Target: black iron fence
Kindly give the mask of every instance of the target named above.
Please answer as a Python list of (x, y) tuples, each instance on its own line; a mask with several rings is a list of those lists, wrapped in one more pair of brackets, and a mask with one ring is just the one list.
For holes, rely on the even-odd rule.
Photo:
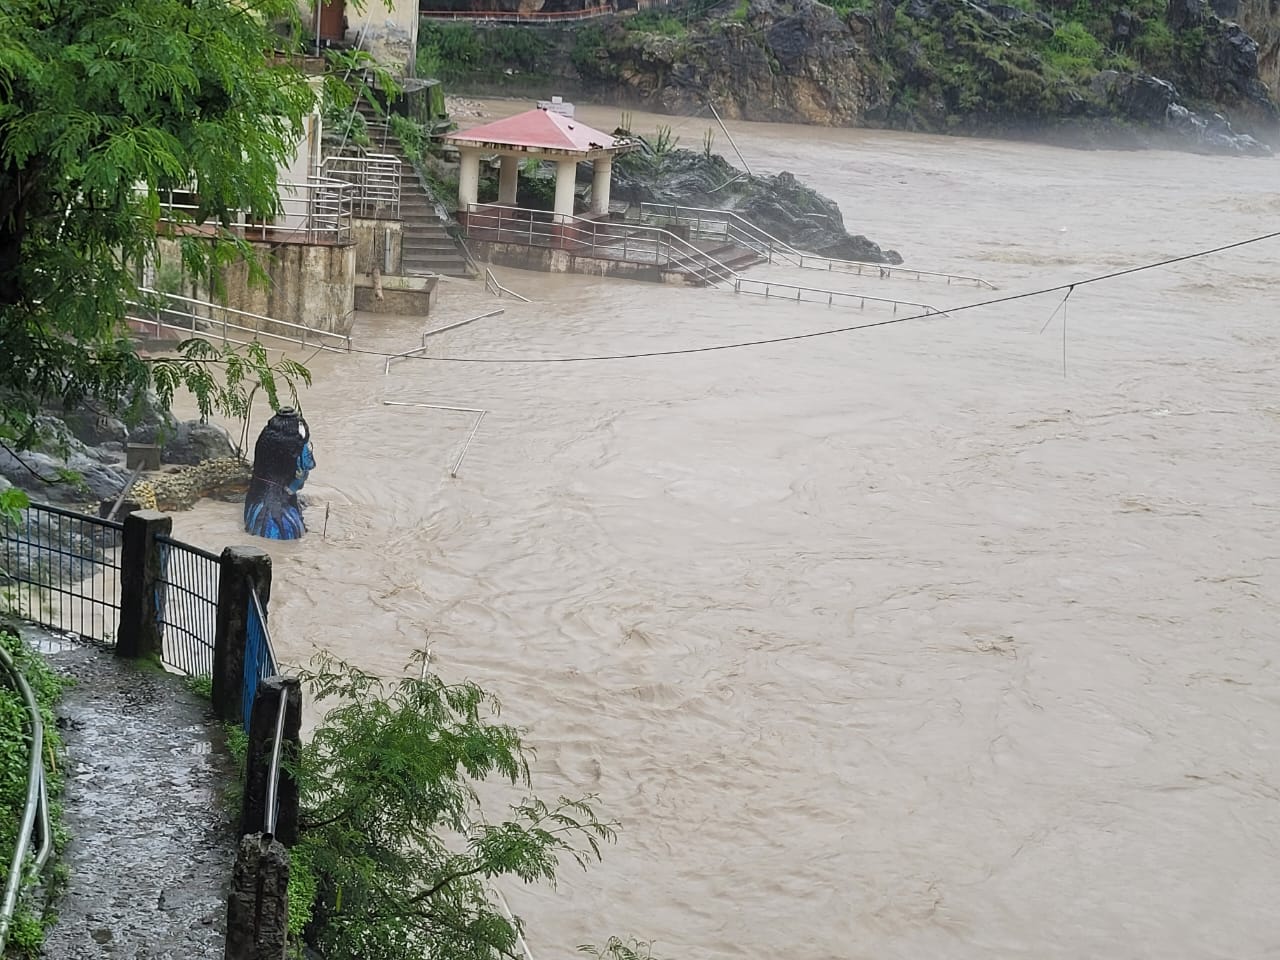
[(118, 631), (120, 615), (122, 522), (107, 520), (48, 505), (34, 505), (23, 511), (19, 522), (0, 521), (0, 595), (9, 609), (31, 621), (52, 628), (113, 643)]
[(162, 634), (162, 661), (191, 676), (212, 676), (216, 628), (220, 561), (217, 555), (161, 534), (156, 537), (159, 548), (161, 573), (156, 588), (156, 606)]

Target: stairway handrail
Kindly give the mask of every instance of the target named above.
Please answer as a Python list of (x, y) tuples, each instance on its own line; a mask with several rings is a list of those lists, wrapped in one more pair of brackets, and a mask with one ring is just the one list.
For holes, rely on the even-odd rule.
[(896, 265), (857, 260), (850, 260), (805, 253), (772, 235), (734, 211), (730, 210), (648, 202), (641, 202), (641, 216), (644, 220), (646, 209), (655, 212), (650, 215), (661, 216), (656, 211), (665, 210), (673, 211), (673, 217), (678, 223), (681, 219), (680, 212), (684, 211), (699, 215), (683, 219), (700, 221), (705, 213), (725, 223), (735, 223), (742, 232), (751, 233), (796, 266), (806, 268), (805, 260), (826, 263), (828, 269), (837, 264), (846, 264), (852, 266), (877, 268), (883, 275), (891, 276), (894, 271), (914, 274), (918, 277), (925, 276), (945, 278), (949, 283), (953, 280), (973, 283), (993, 290), (995, 286), (983, 278), (936, 271), (923, 270), (901, 264)]
[[(725, 281), (736, 285), (741, 278), (738, 273), (714, 257), (670, 231), (658, 227), (625, 223), (620, 225), (629, 232), (639, 231), (654, 235), (656, 242), (666, 242), (668, 246), (667, 264), (688, 274), (698, 277), (700, 272), (707, 275), (701, 278), (713, 282)], [(473, 203), (467, 206), (467, 216), (493, 217), (492, 209), (498, 211), (499, 231), (501, 227), (502, 212), (529, 214), (531, 222), (541, 222), (571, 227), (581, 232), (591, 234), (593, 249), (601, 221), (565, 214), (556, 214), (543, 210), (502, 205)], [(701, 270), (693, 270), (671, 257), (670, 250), (677, 247), (685, 257), (701, 262)], [(711, 280), (712, 269), (720, 275), (715, 281)]]

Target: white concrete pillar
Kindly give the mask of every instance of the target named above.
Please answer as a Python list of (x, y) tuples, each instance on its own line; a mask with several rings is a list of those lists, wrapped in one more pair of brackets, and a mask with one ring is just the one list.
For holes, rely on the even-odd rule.
[(612, 157), (606, 156), (597, 158), (593, 162), (593, 173), (591, 211), (596, 214), (606, 215), (609, 211), (612, 167)]
[(460, 155), (458, 200), (460, 209), (464, 211), (478, 202), (480, 155), (479, 151), (472, 149), (460, 149)]
[(574, 212), (574, 192), (577, 162), (572, 159), (557, 160), (557, 173), (554, 212), (558, 217), (572, 217)]
[(505, 154), (501, 156), (498, 195), (498, 203), (516, 205), (519, 165), (519, 158), (514, 155)]

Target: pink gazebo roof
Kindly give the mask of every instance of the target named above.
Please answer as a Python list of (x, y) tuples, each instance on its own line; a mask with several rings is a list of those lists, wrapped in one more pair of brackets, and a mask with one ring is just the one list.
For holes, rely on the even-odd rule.
[(611, 136), (566, 116), (539, 107), (514, 116), (448, 135), (446, 141), (455, 145), (500, 150), (517, 150), (531, 152), (552, 151), (580, 155), (600, 155), (622, 152), (635, 146), (631, 141)]

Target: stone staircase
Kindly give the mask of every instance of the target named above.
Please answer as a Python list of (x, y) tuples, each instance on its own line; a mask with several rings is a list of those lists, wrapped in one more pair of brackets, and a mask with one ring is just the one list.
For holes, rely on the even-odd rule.
[(401, 162), (401, 188), (400, 211), (403, 225), (401, 270), (405, 275), (416, 276), (437, 274), (458, 277), (474, 277), (475, 273), (469, 266), (465, 254), (436, 214), (434, 202), (423, 187), (412, 164), (395, 138), (370, 104), (361, 98), (358, 107), (366, 122), (373, 152), (382, 153), (397, 157)]

